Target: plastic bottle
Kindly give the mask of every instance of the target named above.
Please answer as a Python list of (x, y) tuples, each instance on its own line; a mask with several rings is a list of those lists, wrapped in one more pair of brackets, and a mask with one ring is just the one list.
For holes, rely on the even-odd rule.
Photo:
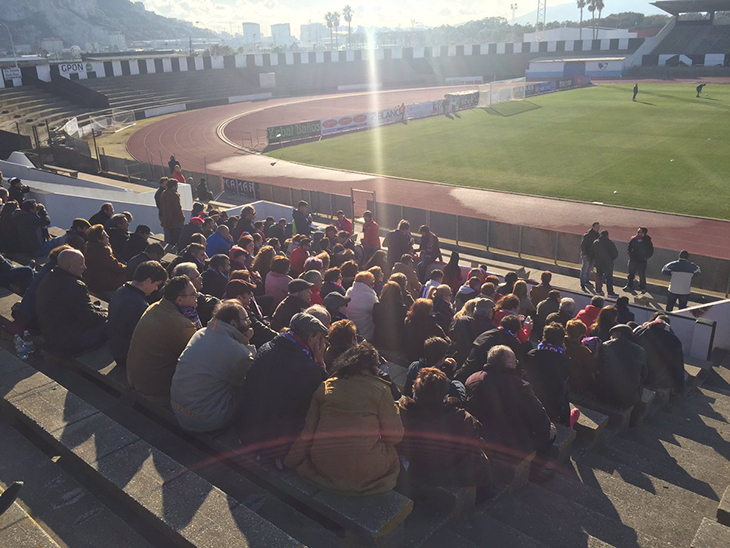
[(24, 360), (28, 358), (28, 354), (25, 342), (17, 333), (14, 337), (15, 350), (17, 355), (20, 359)]
[(23, 334), (23, 340), (25, 345), (26, 353), (31, 356), (35, 351), (33, 339), (29, 332), (30, 331), (25, 330)]

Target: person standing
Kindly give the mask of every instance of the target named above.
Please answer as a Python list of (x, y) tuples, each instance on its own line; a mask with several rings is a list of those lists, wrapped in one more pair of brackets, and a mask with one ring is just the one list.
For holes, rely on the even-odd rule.
[(405, 220), (401, 220), (398, 224), (397, 229), (390, 232), (386, 235), (384, 243), (387, 248), (387, 259), (389, 268), (393, 269), (394, 264), (400, 261), (403, 255), (408, 254), (412, 254), (413, 250), (413, 241), (410, 232), (410, 224)]
[(608, 295), (612, 297), (618, 296), (614, 291), (613, 284), (613, 265), (615, 260), (618, 256), (618, 251), (614, 243), (609, 238), (609, 232), (606, 230), (602, 230), (599, 237), (592, 244), (596, 273), (596, 292), (602, 294), (602, 285), (604, 278)]
[(381, 248), (379, 225), (374, 221), (372, 212), (366, 210), (363, 214), (364, 223), (363, 226), (363, 239), (362, 237), (363, 255), (362, 264), (367, 263), (374, 253)]
[(634, 86), (633, 91), (633, 101), (636, 102), (636, 98), (639, 91), (638, 84), (637, 82)]
[(593, 245), (594, 241), (598, 239), (600, 235), (600, 222), (594, 222), (590, 230), (583, 235), (580, 245), (580, 253), (581, 265), (580, 280), (581, 290), (586, 291), (586, 286), (591, 287), (590, 275), (594, 267), (594, 256)]
[(426, 271), (431, 264), (442, 259), (438, 238), (425, 224), (418, 229), (421, 236), (419, 251), (419, 257), (420, 261), (418, 265), (418, 270), (419, 280), (424, 284), (426, 279)]
[(338, 232), (341, 231), (345, 231), (352, 235), (353, 233), (353, 224), (351, 220), (347, 218), (343, 210), (338, 210), (336, 214), (337, 220), (335, 223)]
[(630, 241), (628, 247), (628, 252), (629, 256), (627, 284), (624, 288), (626, 290), (633, 290), (634, 280), (638, 273), (639, 279), (639, 289), (643, 291), (646, 290), (646, 269), (648, 259), (653, 255), (654, 251), (653, 243), (646, 227), (641, 227), (637, 230), (637, 234)]
[(689, 252), (683, 249), (679, 254), (679, 259), (666, 264), (662, 269), (662, 274), (670, 276), (670, 283), (667, 300), (666, 312), (671, 312), (674, 308), (675, 304), (679, 301), (679, 308), (683, 309), (687, 307), (688, 299), (691, 292), (691, 283), (693, 278), (701, 273), (700, 267), (694, 263), (689, 261)]
[(309, 213), (309, 203), (303, 200), (298, 202), (297, 208), (292, 212), (293, 226), (293, 235), (300, 234), (310, 237), (312, 232), (311, 224), (312, 222), (311, 216)]
[(185, 216), (182, 209), (181, 200), (178, 191), (178, 182), (174, 179), (168, 179), (166, 190), (162, 193), (160, 201), (161, 205), (160, 220), (165, 232), (165, 243), (173, 245), (176, 245), (185, 222)]

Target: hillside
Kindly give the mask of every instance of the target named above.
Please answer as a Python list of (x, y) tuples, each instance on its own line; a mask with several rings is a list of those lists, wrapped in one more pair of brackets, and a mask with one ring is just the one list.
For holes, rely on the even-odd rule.
[[(66, 46), (75, 45), (83, 46), (88, 42), (106, 43), (108, 34), (120, 32), (125, 34), (127, 42), (134, 40), (197, 37), (213, 36), (212, 32), (206, 29), (197, 29), (185, 22), (161, 16), (146, 10), (141, 2), (132, 2), (128, 0), (26, 0), (22, 2), (7, 2), (0, 16), (0, 20), (8, 25), (12, 30), (16, 44), (29, 44), (34, 49), (43, 38), (57, 37), (63, 40)], [(0, 31), (0, 48), (9, 49), (7, 33)]]

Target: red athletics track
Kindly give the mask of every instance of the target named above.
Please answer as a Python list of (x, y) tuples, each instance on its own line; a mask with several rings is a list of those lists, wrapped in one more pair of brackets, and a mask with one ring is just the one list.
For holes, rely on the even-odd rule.
[(255, 132), (266, 127), (370, 111), (406, 103), (440, 99), (447, 90), (454, 91), (459, 88), (449, 87), (278, 99), (216, 107), (184, 113), (152, 124), (132, 134), (127, 144), (130, 154), (140, 161), (159, 161), (160, 153), (165, 162), (173, 153), (185, 168), (202, 173), (206, 160), (208, 173), (281, 186), (349, 194), (351, 188), (376, 191), (378, 201), (447, 213), (478, 217), (514, 224), (581, 234), (596, 220), (611, 231), (612, 240), (628, 241), (638, 226), (647, 226), (656, 246), (676, 250), (687, 249), (691, 253), (730, 260), (730, 222), (617, 207), (475, 189), (311, 167), (286, 162), (286, 148), (282, 160), (271, 166), (272, 158), (240, 151), (231, 143), (241, 143), (241, 131)]

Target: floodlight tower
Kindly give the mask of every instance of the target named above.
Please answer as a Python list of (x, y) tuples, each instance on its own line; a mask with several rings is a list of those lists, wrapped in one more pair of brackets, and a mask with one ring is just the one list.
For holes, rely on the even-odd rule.
[(509, 5), (512, 12), (512, 21), (516, 20), (515, 19), (515, 13), (518, 8), (518, 4), (517, 3), (513, 3)]
[(538, 0), (537, 16), (536, 29), (536, 41), (540, 42), (544, 41), (544, 36), (546, 21), (546, 0)]

